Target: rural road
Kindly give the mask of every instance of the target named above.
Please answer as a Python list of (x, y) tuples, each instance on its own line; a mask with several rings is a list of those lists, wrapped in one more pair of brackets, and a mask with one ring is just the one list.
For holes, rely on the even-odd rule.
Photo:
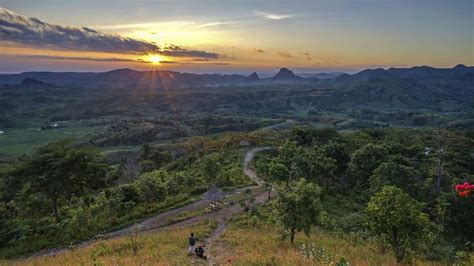
[[(97, 235), (93, 239), (79, 243), (71, 247), (65, 247), (45, 250), (37, 253), (28, 258), (35, 258), (49, 256), (54, 256), (73, 248), (85, 247), (98, 239), (106, 239), (113, 238), (129, 234), (133, 228), (139, 228), (139, 231), (148, 231), (156, 229), (161, 229), (188, 226), (204, 220), (212, 219), (218, 222), (216, 229), (212, 232), (211, 236), (204, 240), (207, 252), (209, 265), (213, 265), (215, 258), (210, 252), (213, 242), (225, 231), (225, 219), (243, 211), (243, 209), (237, 204), (219, 209), (215, 211), (201, 214), (196, 216), (170, 225), (168, 220), (184, 212), (201, 210), (207, 207), (210, 201), (204, 197), (197, 201), (178, 208), (163, 212), (150, 218), (146, 219), (141, 222), (119, 230)], [(253, 204), (264, 203), (267, 199), (267, 194), (262, 188), (264, 181), (258, 178), (256, 174), (251, 167), (251, 163), (257, 153), (264, 151), (274, 149), (270, 147), (261, 147), (248, 150), (244, 158), (242, 165), (242, 169), (245, 174), (259, 186), (249, 186), (241, 188), (225, 193), (225, 197), (242, 193), (250, 189), (255, 197)]]

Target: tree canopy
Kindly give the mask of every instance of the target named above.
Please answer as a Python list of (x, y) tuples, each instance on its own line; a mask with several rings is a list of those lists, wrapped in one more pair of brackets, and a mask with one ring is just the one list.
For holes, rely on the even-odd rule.
[(394, 186), (384, 186), (382, 190), (373, 196), (369, 202), (366, 209), (367, 219), (367, 224), (370, 231), (375, 235), (380, 237), (385, 241), (390, 244), (396, 257), (399, 262), (404, 259), (409, 249), (418, 247), (425, 240), (430, 236), (429, 228), (430, 224), (428, 215), (422, 212), (422, 205), (411, 197), (401, 189)]
[(284, 228), (285, 232), (289, 235), (291, 243), (293, 243), (296, 232), (303, 232), (308, 233), (311, 231), (311, 227), (317, 224), (320, 210), (320, 188), (313, 183), (308, 182), (304, 179), (299, 180), (291, 183), (289, 187), (280, 188), (278, 191), (278, 197), (274, 203), (274, 207), (276, 218), (280, 225)]

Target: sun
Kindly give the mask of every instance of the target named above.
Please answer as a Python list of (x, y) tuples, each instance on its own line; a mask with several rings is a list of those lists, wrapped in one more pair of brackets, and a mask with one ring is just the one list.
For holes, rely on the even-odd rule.
[(148, 61), (152, 64), (159, 64), (161, 60), (161, 57), (157, 55), (152, 55), (148, 56)]

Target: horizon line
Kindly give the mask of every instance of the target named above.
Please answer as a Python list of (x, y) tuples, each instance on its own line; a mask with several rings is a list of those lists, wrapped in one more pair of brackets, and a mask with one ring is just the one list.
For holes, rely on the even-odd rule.
[[(303, 74), (335, 73), (339, 73), (354, 74), (366, 70), (382, 69), (386, 70), (393, 69), (402, 69), (418, 67), (428, 67), (436, 69), (449, 69), (454, 68), (458, 66), (470, 67), (474, 67), (474, 66), (459, 63), (451, 67), (436, 67), (428, 65), (417, 65), (401, 67), (381, 67), (373, 66), (375, 67), (362, 68), (355, 70), (327, 70), (315, 68), (314, 69), (308, 68), (293, 68), (285, 67), (275, 68), (276, 70), (272, 72), (268, 71), (256, 71), (250, 70), (245, 72), (245, 73), (270, 74), (275, 73), (284, 68), (288, 69), (296, 73)], [(14, 75), (26, 73), (37, 73), (41, 72), (54, 73), (105, 73), (120, 70), (129, 70), (139, 72), (161, 71), (166, 72), (174, 72), (192, 74), (208, 74), (231, 75), (246, 75), (242, 73), (244, 73), (243, 71), (229, 72), (201, 72), (183, 71), (179, 71), (167, 69), (158, 69), (146, 70), (130, 68), (124, 67), (126, 68), (116, 68), (108, 70), (98, 71), (62, 71), (40, 70), (34, 70), (15, 72), (17, 71), (6, 71), (4, 72), (0, 71), (0, 75)], [(316, 71), (313, 73), (311, 71)]]

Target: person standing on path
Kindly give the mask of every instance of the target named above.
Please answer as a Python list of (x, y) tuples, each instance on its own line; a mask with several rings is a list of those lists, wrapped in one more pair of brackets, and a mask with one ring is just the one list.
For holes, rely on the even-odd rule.
[(196, 244), (196, 240), (193, 233), (191, 231), (191, 233), (189, 237), (189, 241), (188, 254), (190, 255), (194, 255), (194, 245)]

